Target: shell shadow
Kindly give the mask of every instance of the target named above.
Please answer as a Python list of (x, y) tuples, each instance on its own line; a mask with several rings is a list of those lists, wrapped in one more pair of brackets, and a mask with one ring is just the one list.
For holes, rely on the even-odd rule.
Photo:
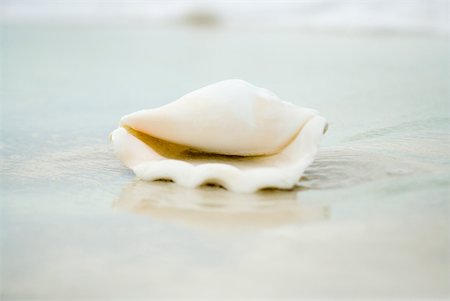
[(327, 219), (330, 215), (328, 207), (320, 205), (302, 205), (297, 198), (298, 190), (265, 190), (250, 194), (235, 193), (216, 187), (206, 186), (195, 189), (188, 189), (167, 181), (136, 181), (126, 185), (113, 205), (117, 209), (191, 226), (214, 230), (227, 230), (249, 228), (261, 228), (274, 227), (292, 223), (322, 220)]

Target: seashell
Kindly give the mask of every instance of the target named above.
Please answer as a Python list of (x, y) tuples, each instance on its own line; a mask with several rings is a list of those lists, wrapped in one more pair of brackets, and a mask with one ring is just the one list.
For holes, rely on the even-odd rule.
[(252, 192), (266, 188), (290, 189), (294, 187), (309, 164), (313, 161), (327, 124), (325, 119), (314, 110), (303, 108), (282, 100), (268, 90), (254, 86), (242, 80), (224, 80), (189, 93), (175, 101), (159, 108), (139, 111), (123, 117), (120, 122), (120, 127), (110, 135), (115, 151), (122, 162), (128, 167), (133, 170), (137, 177), (146, 180), (155, 180), (162, 179), (171, 180), (182, 186), (192, 188), (208, 184), (220, 185), (229, 190), (237, 192)]

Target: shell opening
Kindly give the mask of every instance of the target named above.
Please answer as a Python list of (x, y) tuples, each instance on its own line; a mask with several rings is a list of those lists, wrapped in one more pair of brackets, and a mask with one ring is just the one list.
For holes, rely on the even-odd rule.
[(245, 161), (263, 157), (267, 157), (267, 155), (256, 155), (248, 156), (230, 155), (206, 152), (184, 145), (178, 144), (157, 138), (142, 132), (136, 130), (128, 126), (122, 126), (130, 134), (134, 136), (160, 155), (168, 159), (178, 160), (199, 161), (223, 162), (230, 161), (236, 162), (237, 161)]

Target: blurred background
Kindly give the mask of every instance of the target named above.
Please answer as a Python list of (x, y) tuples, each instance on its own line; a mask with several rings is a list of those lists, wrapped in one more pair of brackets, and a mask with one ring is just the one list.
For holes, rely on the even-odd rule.
[(341, 32), (393, 32), (416, 33), (448, 33), (448, 0), (405, 0), (395, 1), (381, 0), (359, 1), (351, 0), (339, 1), (335, 0), (301, 1), (203, 1), (88, 1), (73, 0), (61, 1), (11, 1), (5, 0), (3, 16), (7, 22), (76, 23), (94, 23), (156, 25), (162, 26), (175, 25), (185, 25), (211, 27), (269, 29), (280, 29)]
[[(450, 296), (450, 180), (450, 87), (449, 0), (189, 1), (2, 1), (1, 5), (0, 144), (0, 235), (0, 276), (2, 300), (22, 299), (61, 300), (101, 299), (200, 298), (345, 298), (446, 298)], [(319, 110), (330, 123), (317, 158), (294, 191), (275, 191), (245, 195), (214, 189), (187, 190), (170, 183), (142, 183), (116, 159), (107, 137), (123, 115), (142, 109), (160, 106), (204, 85), (236, 77), (271, 90), (285, 100)]]

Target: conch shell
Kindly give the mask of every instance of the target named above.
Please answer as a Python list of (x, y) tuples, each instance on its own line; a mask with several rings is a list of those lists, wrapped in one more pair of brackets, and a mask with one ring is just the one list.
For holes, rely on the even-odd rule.
[(159, 108), (139, 111), (123, 117), (120, 122), (120, 127), (110, 135), (115, 151), (122, 162), (140, 178), (146, 180), (171, 180), (182, 186), (192, 188), (208, 184), (220, 185), (229, 190), (237, 192), (252, 192), (266, 188), (290, 189), (294, 187), (309, 164), (313, 161), (327, 124), (325, 119), (314, 110), (302, 108), (281, 100), (270, 91), (252, 85), (244, 81), (235, 79), (218, 82), (189, 93), (175, 101)]

